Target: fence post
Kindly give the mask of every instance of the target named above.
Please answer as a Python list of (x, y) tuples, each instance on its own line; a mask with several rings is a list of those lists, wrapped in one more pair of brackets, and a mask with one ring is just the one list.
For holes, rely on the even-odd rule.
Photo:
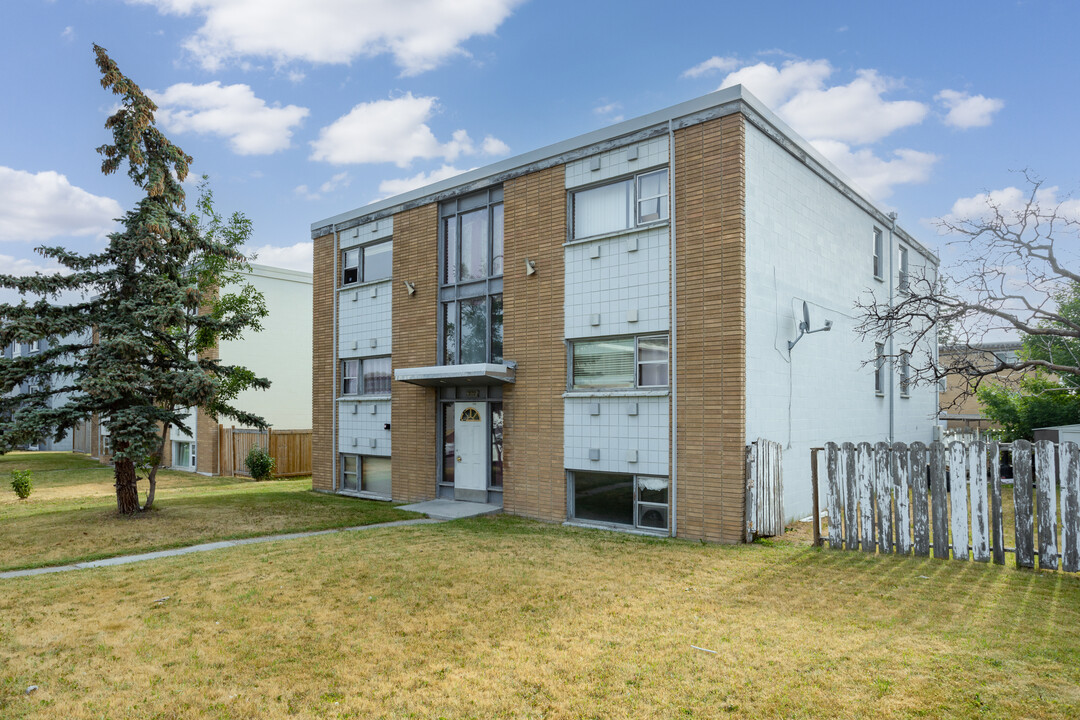
[(910, 445), (910, 484), (912, 491), (912, 531), (914, 554), (918, 556), (926, 557), (930, 555), (930, 533), (928, 499), (927, 468), (927, 448), (922, 442), (915, 442)]
[(987, 515), (987, 481), (986, 462), (987, 454), (985, 441), (976, 441), (968, 447), (968, 464), (970, 475), (971, 535), (972, 556), (976, 562), (988, 562), (990, 558)]
[(966, 458), (965, 447), (963, 443), (955, 441), (949, 445), (950, 460), (949, 489), (951, 512), (951, 529), (953, 552), (953, 560), (968, 561), (969, 519)]
[(909, 489), (910, 485), (908, 469), (909, 465), (909, 452), (906, 443), (895, 443), (890, 450), (891, 467), (893, 476), (893, 488), (895, 496), (895, 529), (894, 536), (897, 554), (909, 555), (911, 551), (910, 512)]
[(1014, 480), (1013, 489), (1014, 494), (1015, 550), (1017, 567), (1033, 568), (1034, 564), (1032, 474), (1032, 446), (1027, 440), (1020, 440), (1013, 443), (1012, 451)]
[(1062, 524), (1063, 528), (1062, 549), (1062, 563), (1064, 571), (1073, 572), (1080, 572), (1080, 519), (1080, 450), (1075, 443), (1067, 442), (1060, 445), (1060, 462), (1062, 490)]
[(990, 493), (992, 548), (992, 560), (994, 564), (1004, 565), (1005, 557), (1004, 526), (1002, 508), (1001, 463), (1001, 451), (999, 443), (992, 442), (990, 448)]
[(1057, 570), (1058, 565), (1057, 528), (1057, 489), (1053, 443), (1048, 440), (1040, 440), (1035, 445), (1035, 460), (1039, 557), (1039, 569)]
[(936, 559), (949, 559), (949, 537), (945, 453), (945, 449), (942, 443), (936, 442), (930, 445), (931, 505), (933, 541), (933, 554)]

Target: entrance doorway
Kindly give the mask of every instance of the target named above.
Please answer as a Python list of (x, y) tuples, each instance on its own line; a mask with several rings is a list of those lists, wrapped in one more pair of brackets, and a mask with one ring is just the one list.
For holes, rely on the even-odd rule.
[(503, 402), (480, 399), (457, 399), (441, 403), (440, 421), (441, 439), (441, 461), (437, 497), (462, 501), (502, 504), (503, 474)]

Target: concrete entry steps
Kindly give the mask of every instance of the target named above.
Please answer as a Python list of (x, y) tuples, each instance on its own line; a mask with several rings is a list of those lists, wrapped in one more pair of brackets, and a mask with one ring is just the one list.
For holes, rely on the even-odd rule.
[(397, 509), (427, 514), (429, 518), (441, 520), (452, 520), (501, 513), (503, 508), (498, 505), (483, 503), (466, 502), (444, 499), (437, 499), (408, 505), (401, 506)]

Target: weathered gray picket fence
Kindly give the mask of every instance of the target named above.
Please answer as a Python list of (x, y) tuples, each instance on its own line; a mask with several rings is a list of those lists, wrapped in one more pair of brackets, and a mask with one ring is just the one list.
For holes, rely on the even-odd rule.
[(746, 481), (745, 540), (750, 543), (756, 538), (782, 535), (784, 531), (783, 488), (783, 449), (781, 444), (761, 438), (746, 446)]
[[(1040, 568), (1055, 570), (1060, 566), (1067, 572), (1080, 572), (1080, 450), (1074, 442), (1055, 444), (1045, 440), (1033, 444), (1023, 440), (1007, 445), (986, 442), (913, 444), (828, 443), (825, 448), (828, 526), (827, 537), (830, 548), (902, 554), (948, 558), (950, 549), (954, 560), (969, 560), (1004, 564), (1006, 552), (1015, 552), (1017, 567), (1033, 568), (1037, 553)], [(1015, 549), (1006, 547), (1002, 500), (1001, 451), (1012, 450)], [(1060, 519), (1057, 506), (1059, 483), (1061, 496)]]

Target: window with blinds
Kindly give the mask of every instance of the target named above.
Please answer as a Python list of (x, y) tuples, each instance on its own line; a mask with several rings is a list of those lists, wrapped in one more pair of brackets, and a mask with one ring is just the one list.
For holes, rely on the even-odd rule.
[(668, 336), (645, 336), (576, 342), (572, 343), (571, 384), (572, 389), (656, 387), (666, 387), (668, 383)]
[(640, 225), (667, 220), (669, 216), (668, 197), (668, 171), (664, 169), (576, 192), (572, 195), (573, 237), (578, 239), (628, 230)]

